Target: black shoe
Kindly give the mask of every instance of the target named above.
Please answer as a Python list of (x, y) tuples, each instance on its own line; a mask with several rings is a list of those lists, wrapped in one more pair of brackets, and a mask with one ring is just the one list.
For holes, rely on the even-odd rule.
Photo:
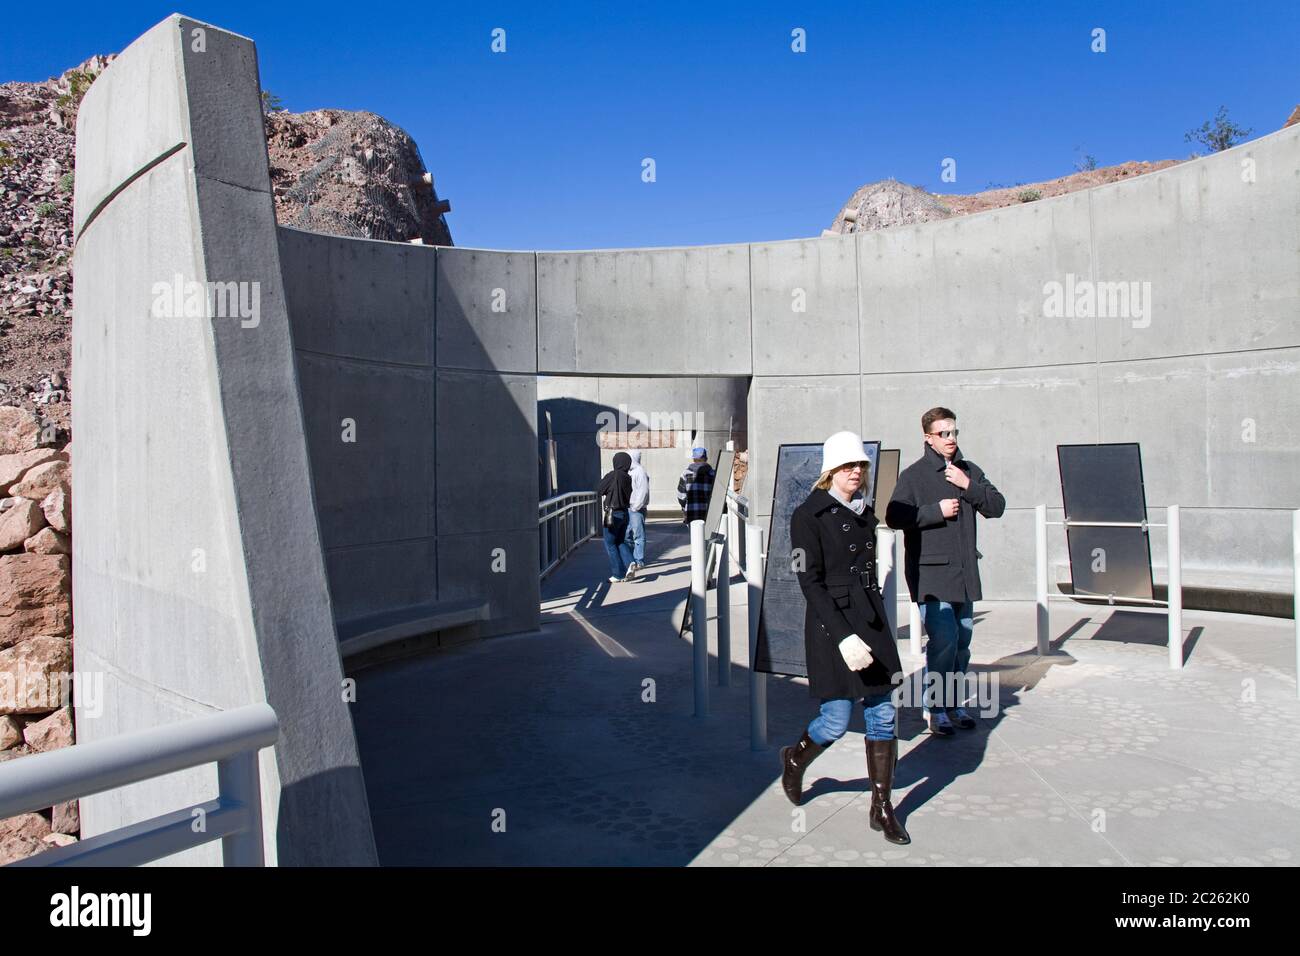
[(976, 721), (963, 707), (957, 707), (950, 716), (957, 726), (964, 729), (974, 729), (977, 725)]
[(780, 755), (782, 767), (782, 785), (785, 793), (790, 802), (797, 806), (802, 802), (802, 783), (805, 770), (830, 744), (820, 745), (814, 742), (805, 729), (801, 738), (795, 745), (782, 748)]
[(869, 818), (870, 829), (881, 831), (889, 842), (902, 845), (911, 843), (910, 836), (896, 816), (890, 799), (894, 770), (897, 760), (897, 738), (887, 740), (866, 740), (866, 753), (868, 773), (872, 789), (872, 801)]
[(945, 710), (941, 710), (930, 711), (928, 719), (928, 725), (932, 734), (949, 737), (955, 734), (954, 726)]

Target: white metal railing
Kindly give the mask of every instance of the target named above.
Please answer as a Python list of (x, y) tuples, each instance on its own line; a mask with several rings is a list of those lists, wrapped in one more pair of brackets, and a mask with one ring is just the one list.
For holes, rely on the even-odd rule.
[(136, 866), (220, 839), (225, 866), (262, 866), (264, 862), (258, 751), (274, 744), (280, 734), (277, 716), (268, 704), (256, 704), (194, 719), (0, 763), (0, 819), (47, 808), (58, 804), (212, 762), (218, 763), (218, 798), (19, 860), (9, 866)]
[[(1037, 638), (1037, 653), (1045, 656), (1050, 650), (1050, 620), (1049, 601), (1054, 600), (1071, 601), (1083, 599), (1102, 599), (1113, 605), (1117, 601), (1167, 607), (1167, 643), (1170, 668), (1176, 670), (1183, 668), (1184, 648), (1182, 630), (1182, 604), (1180, 522), (1179, 506), (1173, 505), (1166, 507), (1167, 520), (1165, 524), (1149, 522), (1093, 522), (1066, 520), (1059, 522), (1047, 522), (1045, 504), (1035, 507)], [(1080, 592), (1072, 587), (1073, 594), (1049, 594), (1048, 579), (1047, 530), (1048, 526), (1069, 527), (1130, 527), (1143, 529), (1165, 527), (1167, 531), (1168, 567), (1167, 601), (1129, 596)]]
[(539, 554), (540, 578), (544, 578), (560, 564), (573, 550), (596, 534), (600, 525), (599, 514), (599, 497), (593, 492), (571, 492), (547, 499), (539, 503)]

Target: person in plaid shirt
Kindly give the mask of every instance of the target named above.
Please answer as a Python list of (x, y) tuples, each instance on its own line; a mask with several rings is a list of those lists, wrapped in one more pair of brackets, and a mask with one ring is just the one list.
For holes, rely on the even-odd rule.
[(715, 476), (714, 470), (708, 463), (707, 452), (704, 447), (696, 446), (692, 451), (693, 460), (681, 477), (678, 484), (677, 495), (678, 502), (684, 510), (684, 523), (688, 525), (694, 520), (706, 520)]

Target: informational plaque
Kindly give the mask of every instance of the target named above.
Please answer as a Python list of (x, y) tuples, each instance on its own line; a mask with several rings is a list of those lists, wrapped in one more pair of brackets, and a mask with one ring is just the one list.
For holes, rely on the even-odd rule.
[(1146, 522), (1147, 516), (1140, 448), (1137, 443), (1057, 445), (1073, 590), (1076, 596), (1153, 599), (1153, 588), (1149, 536), (1146, 527), (1073, 527), (1067, 522)]
[[(792, 566), (790, 520), (793, 511), (807, 499), (820, 475), (822, 444), (782, 444), (778, 452), (763, 588), (754, 665), (754, 671), (792, 676), (807, 676), (804, 636), (805, 600)], [(880, 442), (864, 442), (863, 458), (871, 463), (871, 480), (863, 492), (869, 504), (874, 500), (880, 453)]]
[[(874, 493), (871, 502), (871, 506), (882, 520), (885, 508), (891, 499), (896, 486), (900, 468), (900, 449), (882, 449), (879, 454), (878, 475), (874, 483)], [(875, 503), (880, 502), (879, 506)]]

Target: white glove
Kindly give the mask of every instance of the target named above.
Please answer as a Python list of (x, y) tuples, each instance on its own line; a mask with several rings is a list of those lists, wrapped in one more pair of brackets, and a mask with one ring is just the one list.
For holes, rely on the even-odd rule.
[(868, 668), (873, 661), (873, 657), (867, 644), (855, 634), (851, 634), (839, 643), (839, 649), (850, 670), (856, 671)]

